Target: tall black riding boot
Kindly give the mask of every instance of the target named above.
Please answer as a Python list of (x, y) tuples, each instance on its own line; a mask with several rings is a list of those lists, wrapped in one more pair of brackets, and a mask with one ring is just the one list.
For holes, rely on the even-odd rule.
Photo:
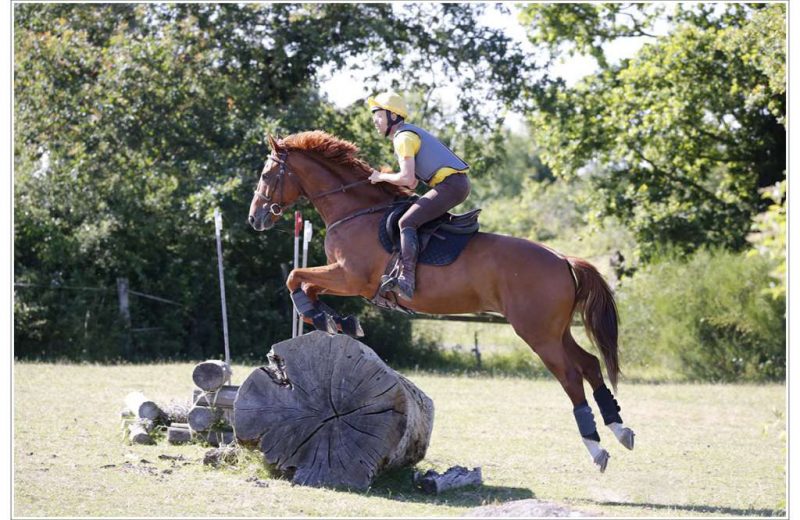
[(411, 300), (413, 296), (415, 288), (415, 273), (419, 250), (417, 234), (416, 229), (410, 228), (405, 228), (401, 230), (401, 253), (402, 271), (398, 279), (398, 283), (396, 292), (402, 298), (406, 300)]

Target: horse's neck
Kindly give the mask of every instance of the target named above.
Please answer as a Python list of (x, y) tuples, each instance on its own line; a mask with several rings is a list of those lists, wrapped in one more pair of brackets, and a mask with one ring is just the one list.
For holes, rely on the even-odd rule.
[(347, 167), (309, 159), (302, 184), (303, 189), (313, 205), (320, 214), (324, 222), (328, 225), (360, 210), (375, 206), (393, 199), (393, 197), (377, 186), (368, 182), (349, 188), (345, 191), (332, 193), (317, 198), (316, 195), (334, 190), (365, 179)]

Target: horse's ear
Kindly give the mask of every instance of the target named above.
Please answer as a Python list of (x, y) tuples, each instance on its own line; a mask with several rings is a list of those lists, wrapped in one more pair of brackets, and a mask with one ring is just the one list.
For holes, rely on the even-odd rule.
[(276, 151), (280, 149), (281, 149), (281, 147), (278, 141), (273, 135), (268, 133), (267, 135), (268, 143), (271, 149), (271, 150)]

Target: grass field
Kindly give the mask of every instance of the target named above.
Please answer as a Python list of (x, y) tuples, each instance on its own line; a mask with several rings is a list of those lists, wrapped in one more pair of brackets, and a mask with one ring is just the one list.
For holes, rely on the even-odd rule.
[[(254, 454), (233, 468), (215, 469), (202, 465), (203, 446), (131, 446), (122, 441), (119, 414), (125, 394), (137, 388), (156, 400), (189, 399), (192, 364), (119, 365), (115, 366), (15, 363), (14, 370), (13, 516), (125, 516), (129, 517), (306, 516), (459, 516), (478, 506), (531, 498), (556, 502), (578, 510), (609, 516), (777, 516), (786, 514), (786, 401), (784, 385), (622, 384), (618, 393), (624, 419), (637, 433), (635, 451), (627, 452), (604, 427), (600, 433), (612, 456), (607, 472), (601, 475), (593, 467), (577, 433), (566, 396), (554, 380), (452, 376), (415, 372), (405, 374), (434, 400), (437, 411), (428, 456), (417, 468), (443, 470), (454, 465), (483, 467), (484, 485), (478, 488), (455, 490), (435, 497), (419, 494), (410, 485), (410, 470), (401, 470), (378, 480), (367, 493), (300, 487), (270, 476)], [(254, 367), (234, 366), (234, 383), (239, 385)], [(159, 459), (164, 454), (184, 457), (180, 461)]]
[[(414, 340), (435, 345), (443, 351), (458, 356), (457, 365), (472, 367), (476, 364), (473, 351), (476, 341), (481, 354), (484, 368), (487, 372), (499, 372), (507, 374), (550, 376), (546, 368), (530, 348), (514, 331), (510, 325), (502, 323), (490, 323), (416, 319), (412, 325), (412, 335)], [(651, 364), (631, 363), (629, 348), (621, 344), (619, 353), (621, 365), (627, 378), (633, 381), (686, 382), (686, 376), (675, 369), (669, 359), (663, 359)], [(572, 326), (571, 332), (576, 341), (591, 353), (599, 357), (599, 352), (586, 336), (583, 325)]]

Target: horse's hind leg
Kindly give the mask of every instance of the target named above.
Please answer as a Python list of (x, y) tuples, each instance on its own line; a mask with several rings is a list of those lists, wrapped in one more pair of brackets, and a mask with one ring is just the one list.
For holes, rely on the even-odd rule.
[(635, 433), (629, 428), (624, 426), (620, 413), (621, 409), (610, 390), (605, 385), (599, 361), (597, 357), (591, 354), (578, 345), (568, 328), (563, 337), (563, 343), (568, 355), (576, 365), (581, 374), (590, 384), (593, 390), (594, 398), (599, 408), (605, 424), (612, 431), (619, 442), (629, 450), (633, 450)]
[(583, 384), (583, 378), (578, 368), (565, 350), (560, 333), (541, 333), (536, 325), (524, 319), (518, 321), (509, 316), (509, 321), (517, 333), (539, 356), (545, 365), (561, 384), (573, 404), (573, 413), (581, 436), (595, 464), (601, 472), (605, 471), (609, 457), (608, 452), (600, 446), (600, 439), (592, 411), (586, 399)]

